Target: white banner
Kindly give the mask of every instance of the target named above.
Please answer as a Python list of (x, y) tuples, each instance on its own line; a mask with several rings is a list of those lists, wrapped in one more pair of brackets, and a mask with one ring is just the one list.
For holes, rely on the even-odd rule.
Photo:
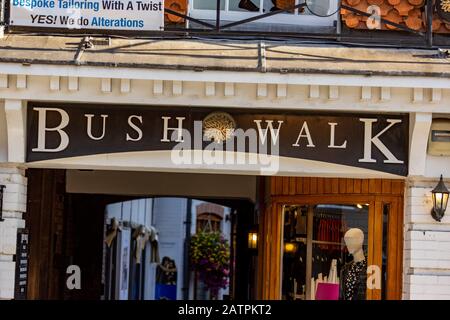
[(156, 30), (159, 31), (164, 29), (164, 0), (10, 0), (10, 26), (16, 26), (75, 29), (141, 30), (140, 31)]

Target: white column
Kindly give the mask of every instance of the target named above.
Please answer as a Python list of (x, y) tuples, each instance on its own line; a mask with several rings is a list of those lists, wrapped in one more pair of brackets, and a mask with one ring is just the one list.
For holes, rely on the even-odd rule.
[[(438, 182), (438, 178), (434, 179), (414, 178), (409, 178), (407, 191), (405, 197), (405, 218), (404, 241), (404, 256), (403, 299), (421, 299), (444, 300), (450, 299), (450, 213), (449, 208), (441, 222), (435, 221), (430, 214), (432, 207), (431, 191)], [(446, 180), (446, 185), (450, 185), (450, 180)]]
[(409, 170), (409, 176), (425, 176), (426, 161), (427, 151), (427, 146), (432, 119), (432, 113), (415, 113), (410, 116), (411, 135)]
[(25, 163), (25, 147), (26, 141), (25, 128), (26, 110), (25, 103), (21, 100), (16, 100), (8, 99), (4, 101), (5, 108), (6, 122), (7, 126), (8, 148), (8, 162), (17, 163)]
[(25, 221), (21, 218), (26, 209), (26, 204), (27, 182), (24, 169), (22, 169), (25, 156), (25, 109), (23, 101), (19, 100), (10, 100), (8, 99), (3, 102), (0, 114), (0, 131), (4, 137), (0, 142), (0, 184), (5, 186), (3, 197), (3, 208), (2, 212), (4, 220), (0, 222), (0, 299), (14, 299), (15, 271), (16, 264), (12, 259), (16, 253), (17, 229), (25, 227)]
[(16, 252), (17, 229), (26, 227), (23, 218), (23, 214), (26, 210), (26, 203), (27, 181), (24, 170), (5, 164), (0, 166), (0, 184), (5, 185), (3, 203), (3, 215), (4, 221), (0, 222), (0, 299), (14, 299), (15, 269), (15, 263), (12, 259)]
[[(403, 299), (420, 299), (445, 300), (450, 299), (450, 212), (449, 208), (441, 222), (435, 221), (430, 214), (433, 206), (431, 192), (438, 182), (439, 177), (431, 178), (424, 178), (427, 174), (427, 146), (432, 117), (432, 113), (416, 113), (411, 115), (410, 120), (410, 154), (408, 188), (405, 197), (404, 255)], [(449, 186), (450, 181), (444, 181)]]

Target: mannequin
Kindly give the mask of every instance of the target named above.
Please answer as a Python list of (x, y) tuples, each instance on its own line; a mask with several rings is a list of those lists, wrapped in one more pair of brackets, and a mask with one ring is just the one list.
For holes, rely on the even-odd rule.
[(353, 257), (353, 261), (344, 265), (341, 271), (341, 288), (340, 299), (347, 300), (365, 300), (366, 296), (367, 264), (363, 249), (364, 238), (364, 234), (362, 230), (357, 228), (352, 228), (347, 231), (344, 236), (344, 241), (349, 252)]
[(352, 255), (355, 262), (364, 260), (365, 258), (363, 250), (364, 236), (364, 234), (362, 230), (357, 228), (351, 228), (345, 233), (344, 237), (344, 241), (349, 252)]

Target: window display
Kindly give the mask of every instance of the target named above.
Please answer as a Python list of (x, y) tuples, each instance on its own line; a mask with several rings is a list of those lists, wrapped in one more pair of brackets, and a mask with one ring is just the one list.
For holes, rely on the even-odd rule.
[(367, 251), (369, 204), (346, 205), (332, 204), (319, 204), (314, 206), (284, 206), (284, 244), (282, 289), (283, 299), (292, 300), (300, 299), (305, 300), (356, 300), (365, 299), (367, 272), (367, 266), (366, 257)]
[(344, 236), (344, 242), (349, 253), (353, 256), (353, 260), (345, 265), (343, 266), (341, 278), (342, 280), (340, 298), (344, 300), (365, 300), (367, 285), (366, 287), (367, 277), (367, 262), (363, 250), (364, 234), (362, 230), (357, 228), (352, 228), (347, 231)]

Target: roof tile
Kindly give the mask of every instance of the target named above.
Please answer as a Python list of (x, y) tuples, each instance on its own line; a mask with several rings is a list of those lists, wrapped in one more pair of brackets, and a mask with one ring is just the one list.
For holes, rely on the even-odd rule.
[[(342, 0), (343, 4), (364, 12), (371, 12), (367, 10), (369, 6), (374, 5), (379, 6), (381, 18), (400, 24), (417, 31), (425, 31), (426, 23), (426, 16), (424, 11), (425, 7), (425, 0)], [(373, 23), (373, 19), (367, 19), (367, 17), (355, 14), (348, 10), (342, 9), (341, 12), (341, 17), (344, 23), (348, 28), (355, 29), (370, 29), (369, 26)], [(441, 20), (437, 14), (433, 14), (433, 32), (438, 33), (445, 33), (450, 34), (450, 25)], [(398, 30), (397, 27), (383, 23), (381, 23), (380, 30)]]

